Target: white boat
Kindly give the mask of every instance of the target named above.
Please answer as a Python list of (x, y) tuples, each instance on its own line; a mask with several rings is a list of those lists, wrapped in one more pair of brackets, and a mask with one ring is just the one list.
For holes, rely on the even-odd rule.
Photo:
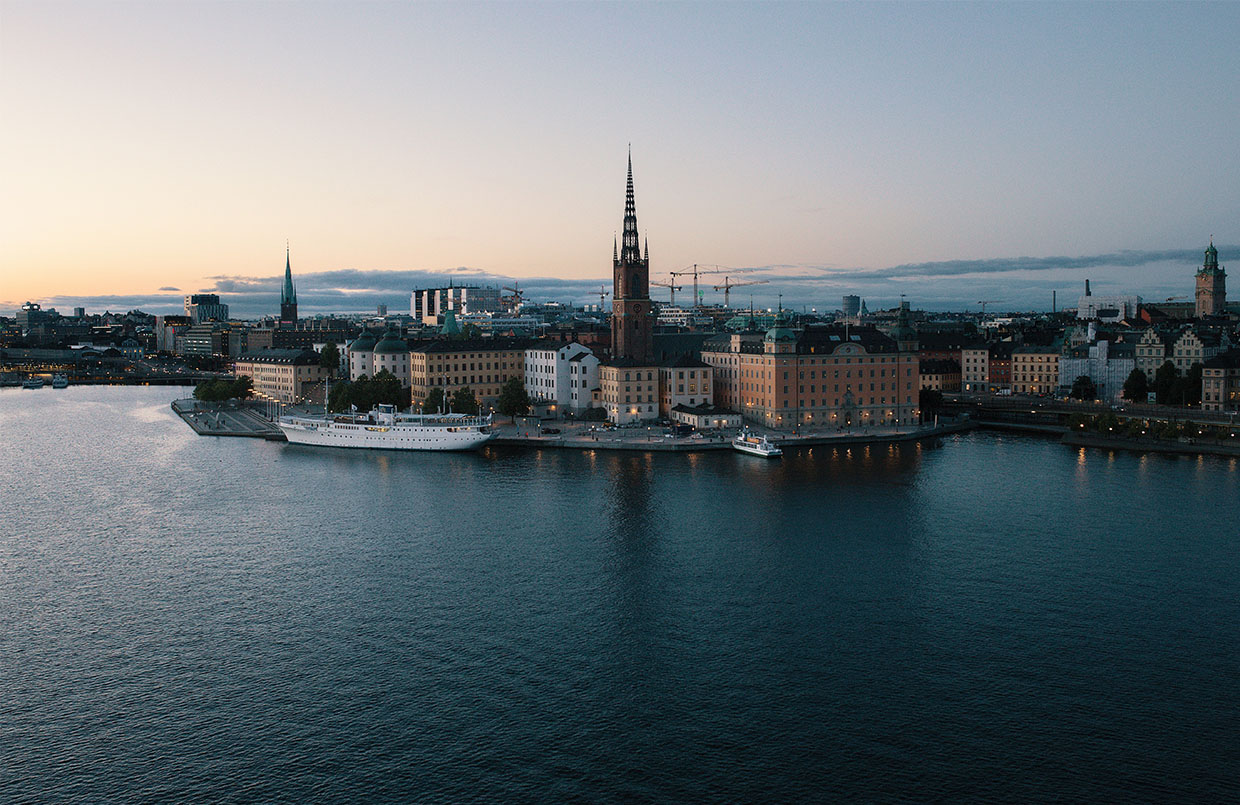
[(54, 389), (61, 389), (69, 387), (69, 381), (66, 375), (62, 374), (55, 374), (52, 379), (51, 386)]
[(770, 441), (765, 435), (759, 436), (744, 428), (732, 441), (733, 448), (741, 452), (768, 458), (782, 456), (782, 450)]
[(277, 423), (290, 443), (353, 448), (437, 451), (457, 451), (475, 449), (494, 437), (490, 416), (484, 417), (461, 414), (402, 414), (393, 405), (379, 405), (367, 414), (343, 414), (304, 416), (292, 415), (281, 417)]
[(45, 385), (45, 381), (41, 378), (30, 378), (22, 381), (21, 387), (25, 389), (40, 389)]

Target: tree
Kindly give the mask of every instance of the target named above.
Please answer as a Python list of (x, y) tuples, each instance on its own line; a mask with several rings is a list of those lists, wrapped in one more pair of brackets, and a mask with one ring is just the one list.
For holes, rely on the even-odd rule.
[(1079, 400), (1087, 400), (1091, 401), (1097, 399), (1097, 389), (1093, 380), (1087, 375), (1081, 375), (1076, 378), (1071, 388), (1070, 396)]
[(497, 410), (503, 415), (509, 416), (515, 422), (515, 415), (523, 415), (528, 412), (530, 405), (530, 400), (521, 378), (513, 377), (504, 383), (497, 404)]
[(919, 393), (919, 405), (923, 418), (927, 416), (932, 416), (938, 413), (942, 406), (943, 400), (943, 395), (941, 391), (934, 389), (921, 389)]
[(1173, 362), (1169, 360), (1161, 365), (1156, 372), (1154, 382), (1157, 403), (1161, 405), (1171, 404), (1174, 396), (1176, 382), (1179, 377), (1179, 373)]
[(195, 399), (208, 402), (221, 402), (233, 399), (243, 399), (251, 396), (253, 383), (251, 378), (245, 375), (234, 378), (221, 378), (206, 380), (196, 386), (193, 395)]
[(458, 389), (453, 393), (451, 401), (451, 410), (455, 413), (469, 414), (474, 415), (478, 413), (479, 409), (479, 405), (475, 396), (470, 387), (463, 387)]
[(432, 414), (438, 413), (442, 411), (444, 407), (445, 394), (441, 387), (434, 387), (428, 394), (422, 405), (423, 413)]
[(328, 341), (320, 352), (320, 365), (334, 374), (339, 368), (340, 364), (340, 352), (335, 343)]
[(1203, 366), (1200, 362), (1193, 363), (1183, 381), (1184, 385), (1182, 393), (1182, 404), (1187, 405), (1197, 405), (1201, 403)]
[(1146, 401), (1148, 393), (1148, 381), (1145, 374), (1142, 370), (1134, 368), (1124, 383), (1122, 394), (1123, 398), (1135, 402), (1142, 402)]

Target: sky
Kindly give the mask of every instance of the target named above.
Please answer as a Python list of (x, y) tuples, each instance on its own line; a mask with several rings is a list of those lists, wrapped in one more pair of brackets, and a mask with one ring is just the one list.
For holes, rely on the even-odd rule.
[[(1240, 48), (1240, 4), (725, 3), (41, 2), (0, 1), (0, 312), (8, 314), (27, 299), (57, 306), (176, 312), (185, 293), (218, 290), (237, 316), (275, 314), (287, 242), (303, 313), (407, 308), (411, 289), (444, 281), (520, 282), (535, 297), (588, 304), (611, 279), (612, 240), (622, 223), (626, 158), (631, 144), (640, 232), (649, 239), (653, 279), (698, 263), (763, 283), (734, 290), (731, 303), (836, 309), (843, 293), (859, 293), (877, 309), (905, 295), (925, 309), (1050, 309), (1052, 289), (1070, 305), (1089, 276), (1096, 293), (1135, 293), (1153, 301), (1193, 293), (1192, 276), (1212, 235), (1224, 266), (1240, 258)], [(722, 301), (703, 279), (704, 301)]]

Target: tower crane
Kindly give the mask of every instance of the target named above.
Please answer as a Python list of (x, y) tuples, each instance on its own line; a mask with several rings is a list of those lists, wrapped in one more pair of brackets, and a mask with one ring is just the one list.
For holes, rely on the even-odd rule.
[(770, 280), (754, 280), (735, 282), (730, 281), (729, 277), (725, 276), (723, 284), (713, 286), (715, 291), (723, 290), (725, 298), (725, 307), (730, 307), (729, 297), (731, 288), (759, 284), (767, 284)]
[(981, 315), (985, 316), (985, 308), (987, 304), (996, 304), (1001, 302), (1003, 300), (987, 300), (985, 301), (979, 301), (978, 304), (981, 305)]
[(673, 282), (665, 282), (650, 280), (649, 285), (668, 288), (670, 292), (670, 305), (675, 306), (675, 292), (682, 289), (684, 287)]
[(612, 292), (606, 290), (604, 285), (600, 284), (600, 289), (598, 293), (600, 300), (599, 309), (600, 313), (604, 312), (605, 298), (607, 296)]
[(515, 312), (524, 300), (524, 292), (519, 289), (519, 281), (515, 281), (512, 287), (505, 286), (501, 289), (512, 293), (509, 295), (501, 297), (501, 303), (509, 305), (511, 310)]
[(700, 275), (711, 274), (723, 274), (732, 271), (745, 271), (748, 269), (727, 269), (723, 267), (716, 266), (712, 269), (699, 268), (699, 264), (695, 264), (679, 272), (668, 272), (673, 278), (674, 283), (677, 276), (693, 276), (693, 305), (696, 309), (700, 302), (698, 284)]

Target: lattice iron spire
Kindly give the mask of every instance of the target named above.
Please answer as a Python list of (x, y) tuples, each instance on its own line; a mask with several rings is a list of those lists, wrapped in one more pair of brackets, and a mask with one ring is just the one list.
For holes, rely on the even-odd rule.
[(630, 150), (628, 161), (628, 166), (625, 209), (620, 257), (621, 263), (634, 264), (641, 260), (641, 255), (639, 242), (635, 209), (632, 163)]

